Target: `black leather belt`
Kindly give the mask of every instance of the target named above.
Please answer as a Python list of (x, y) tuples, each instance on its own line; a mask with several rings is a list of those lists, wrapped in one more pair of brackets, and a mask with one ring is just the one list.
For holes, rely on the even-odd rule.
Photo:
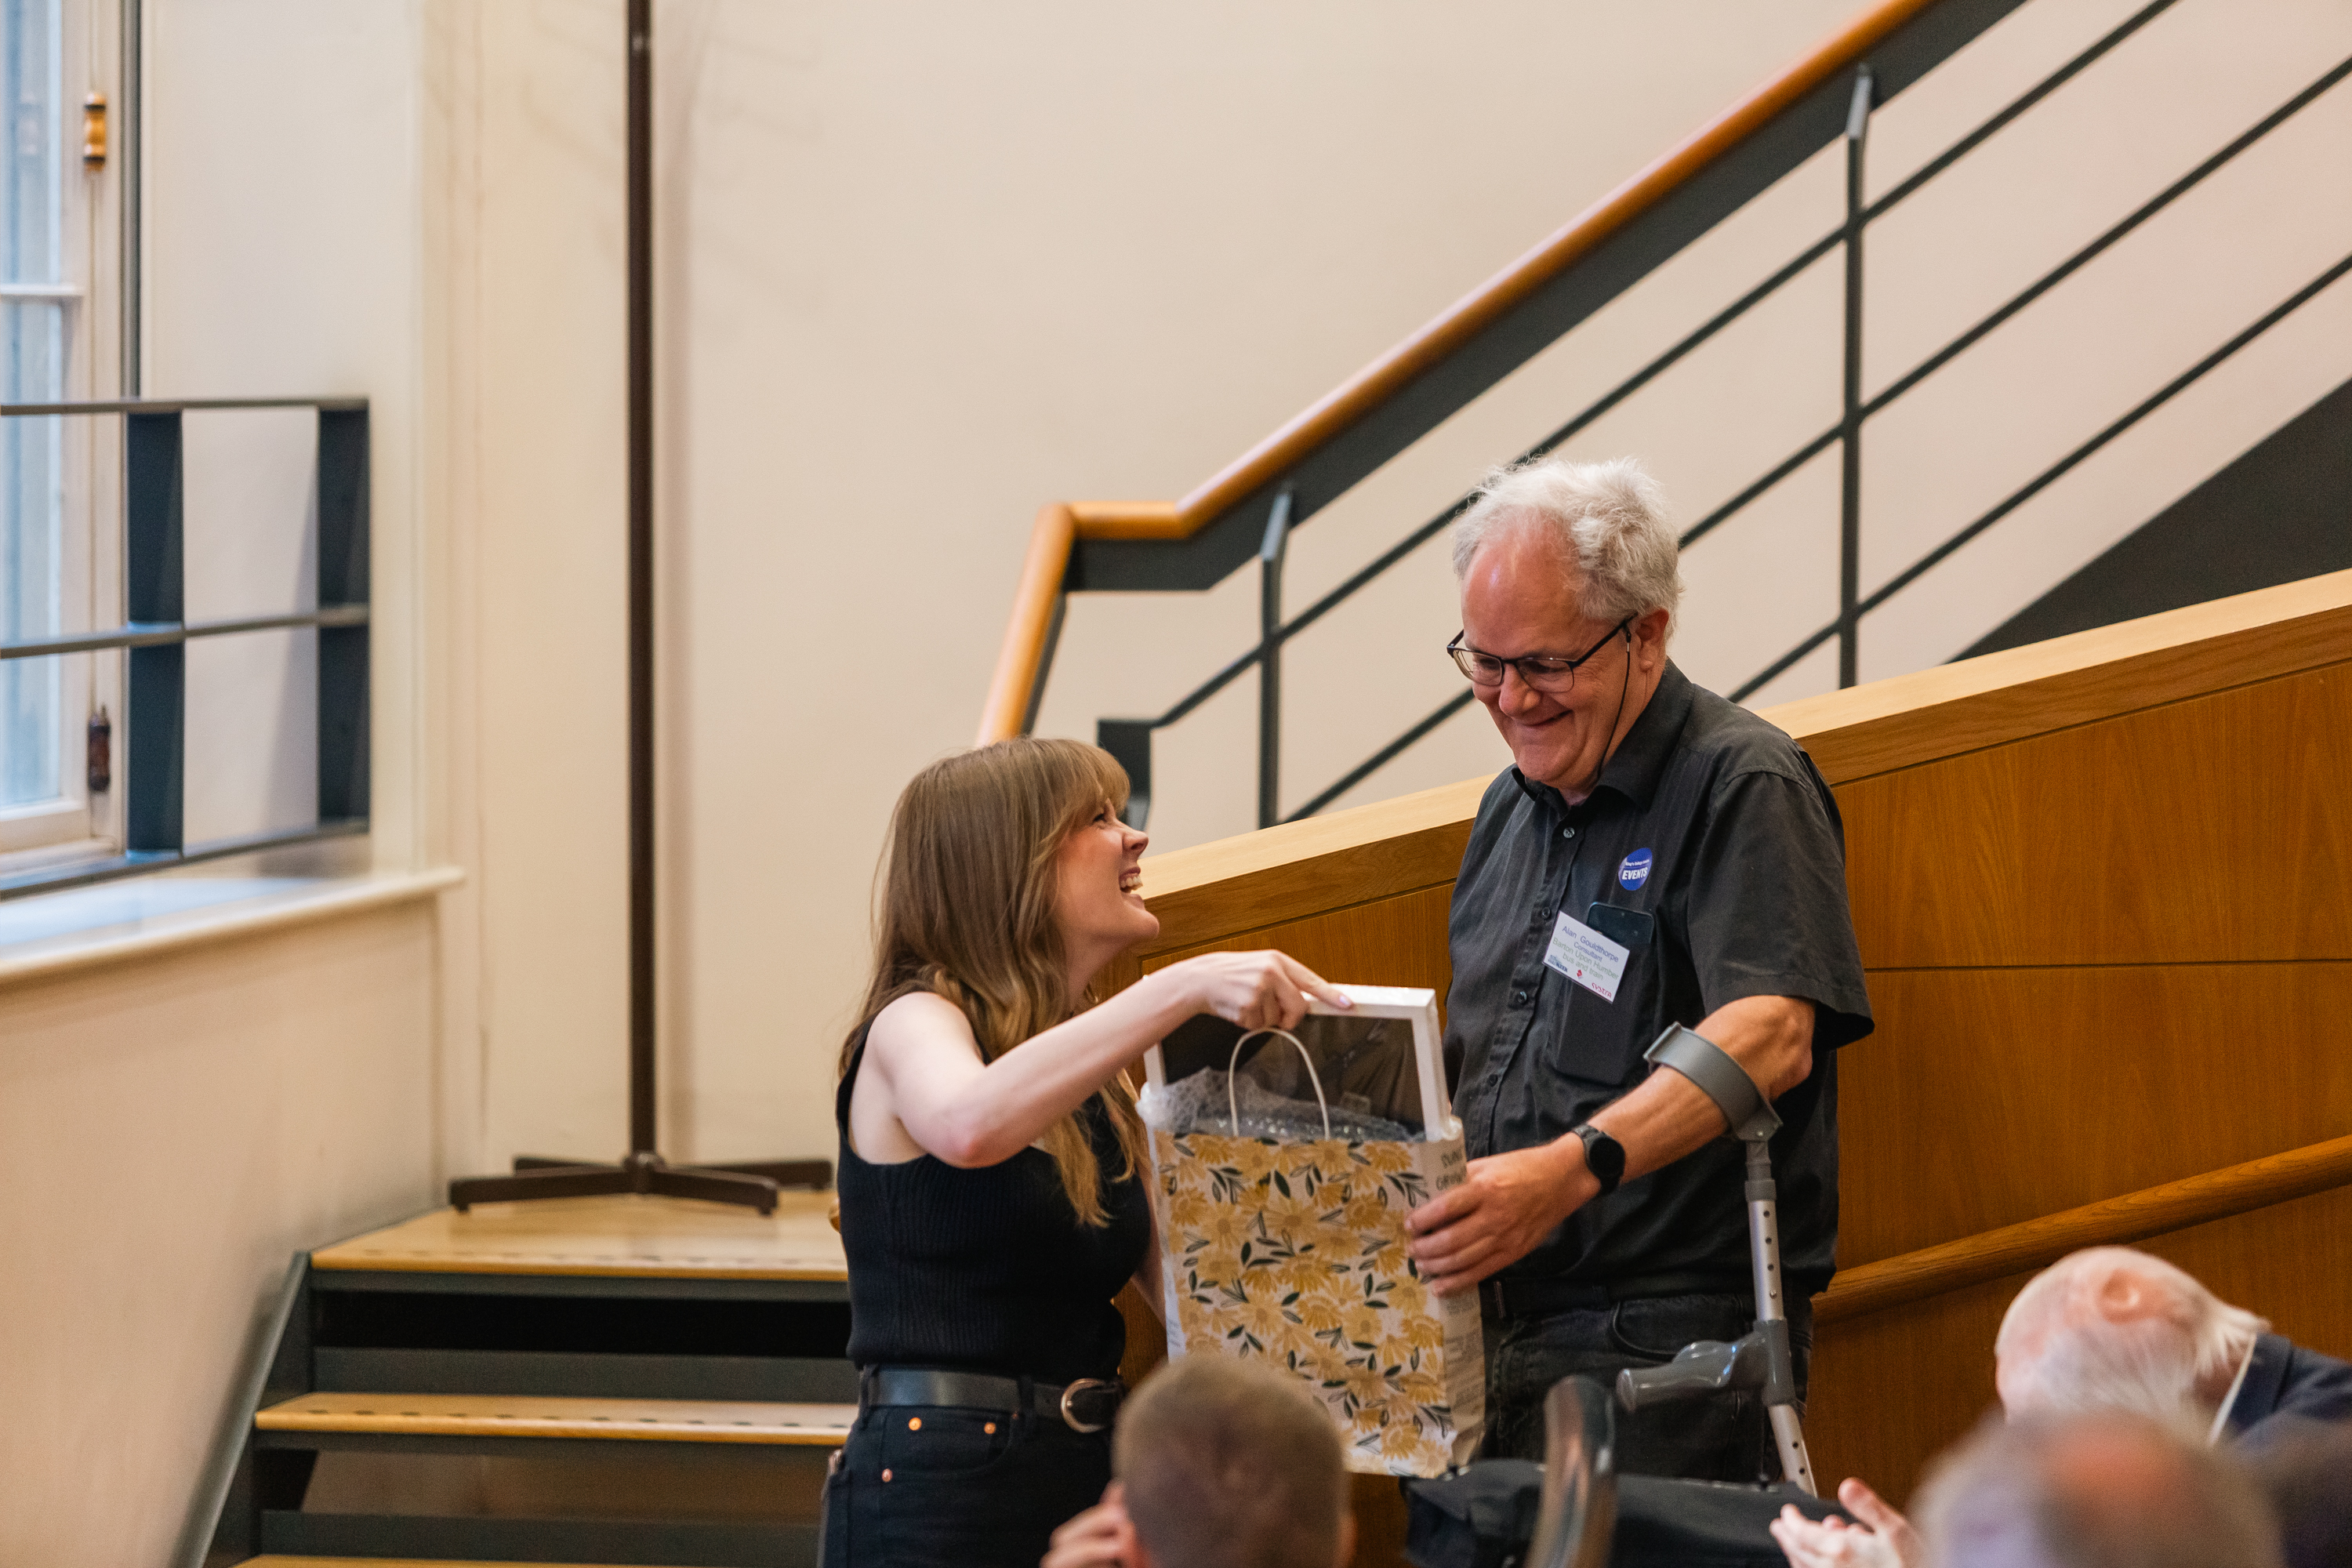
[[(1604, 1310), (1622, 1301), (1709, 1294), (1748, 1294), (1751, 1285), (1744, 1279), (1691, 1274), (1649, 1275), (1601, 1285), (1575, 1283), (1551, 1279), (1488, 1279), (1477, 1287), (1482, 1313), (1487, 1319), (1537, 1317), (1571, 1310)], [(1802, 1291), (1806, 1300), (1827, 1285), (1823, 1279)], [(1790, 1276), (1790, 1288), (1802, 1289), (1807, 1282)]]
[(1030, 1379), (965, 1372), (896, 1367), (872, 1368), (861, 1382), (862, 1406), (927, 1406), (993, 1410), (1057, 1417), (1076, 1432), (1090, 1433), (1107, 1430), (1113, 1423), (1127, 1389), (1119, 1380), (1082, 1379), (1062, 1386)]
[(1606, 1287), (1578, 1284), (1551, 1279), (1490, 1279), (1481, 1282), (1478, 1289), (1482, 1316), (1492, 1319), (1539, 1316), (1571, 1310), (1603, 1310), (1613, 1305), (1615, 1298)]

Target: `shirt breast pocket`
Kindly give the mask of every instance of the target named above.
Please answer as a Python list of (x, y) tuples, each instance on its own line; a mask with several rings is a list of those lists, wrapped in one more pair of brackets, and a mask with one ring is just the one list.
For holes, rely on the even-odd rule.
[(1547, 979), (1564, 985), (1563, 1003), (1549, 1049), (1552, 1069), (1571, 1082), (1579, 1103), (1613, 1097), (1643, 1077), (1642, 1053), (1658, 1031), (1648, 1023), (1658, 1015), (1661, 947), (1654, 917), (1648, 911), (1595, 902), (1586, 912), (1585, 924), (1594, 932), (1625, 950), (1623, 963), (1609, 998), (1557, 973)]

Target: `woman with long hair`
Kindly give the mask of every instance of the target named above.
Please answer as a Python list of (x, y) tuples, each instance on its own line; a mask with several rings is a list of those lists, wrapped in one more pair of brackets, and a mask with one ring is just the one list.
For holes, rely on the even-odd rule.
[(1313, 998), (1344, 1008), (1347, 997), (1281, 952), (1212, 953), (1169, 965), (1097, 1004), (1090, 987), (1107, 963), (1160, 929), (1138, 891), (1146, 837), (1120, 820), (1128, 781), (1108, 754), (1077, 742), (1022, 738), (948, 757), (919, 773), (898, 801), (882, 876), (874, 965), (865, 1002), (839, 1060), (840, 1218), (853, 1306), (849, 1355), (861, 1370), (860, 1415), (826, 1488), (824, 1531), (827, 1564), (1036, 1564), (1057, 1525), (1097, 1501), (1110, 1477), (1108, 1430), (1117, 1410), (1125, 1326), (1111, 1300), (1130, 1279), (1158, 1303), (1145, 1139), (1124, 1068), (1184, 1018), (1209, 1011), (1247, 1028), (1294, 1026)]

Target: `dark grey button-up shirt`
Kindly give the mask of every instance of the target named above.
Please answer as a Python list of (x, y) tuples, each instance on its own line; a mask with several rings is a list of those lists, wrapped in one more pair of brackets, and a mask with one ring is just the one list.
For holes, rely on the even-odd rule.
[[(1693, 1026), (1731, 1000), (1759, 994), (1799, 996), (1817, 1005), (1811, 1075), (1775, 1103), (1785, 1125), (1773, 1141), (1784, 1270), (1797, 1290), (1823, 1289), (1832, 1270), (1837, 1216), (1836, 1049), (1874, 1027), (1845, 894), (1842, 820), (1829, 788), (1796, 742), (1761, 719), (1693, 684), (1672, 663), (1587, 799), (1570, 808), (1555, 791), (1507, 769), (1485, 794), (1452, 900), (1446, 1052), (1472, 1158), (1549, 1142), (1641, 1082), (1650, 1071), (1642, 1053), (1671, 1022)], [(1726, 1138), (1589, 1204), (1503, 1277), (1557, 1279), (1642, 1295), (1748, 1289), (1741, 1151)], [(1545, 956), (1562, 910), (1632, 949), (1612, 1002), (1546, 966)], [(1594, 917), (1596, 902), (1626, 912)]]

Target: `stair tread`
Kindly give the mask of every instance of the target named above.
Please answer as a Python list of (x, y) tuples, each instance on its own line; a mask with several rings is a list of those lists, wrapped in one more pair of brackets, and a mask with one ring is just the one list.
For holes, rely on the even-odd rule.
[(856, 1415), (856, 1405), (505, 1395), (342, 1393), (303, 1394), (263, 1409), (255, 1416), (257, 1429), (284, 1432), (395, 1434), (468, 1437), (499, 1436), (836, 1446), (845, 1441)]
[(763, 1216), (750, 1208), (701, 1201), (634, 1194), (477, 1205), (467, 1214), (445, 1208), (315, 1251), (310, 1258), (313, 1268), (339, 1270), (845, 1281), (845, 1257), (829, 1218), (831, 1194), (780, 1193), (775, 1214)]
[(244, 1560), (236, 1568), (603, 1568), (603, 1565), (544, 1563), (525, 1564), (472, 1560), (364, 1558), (288, 1555), (265, 1555)]

